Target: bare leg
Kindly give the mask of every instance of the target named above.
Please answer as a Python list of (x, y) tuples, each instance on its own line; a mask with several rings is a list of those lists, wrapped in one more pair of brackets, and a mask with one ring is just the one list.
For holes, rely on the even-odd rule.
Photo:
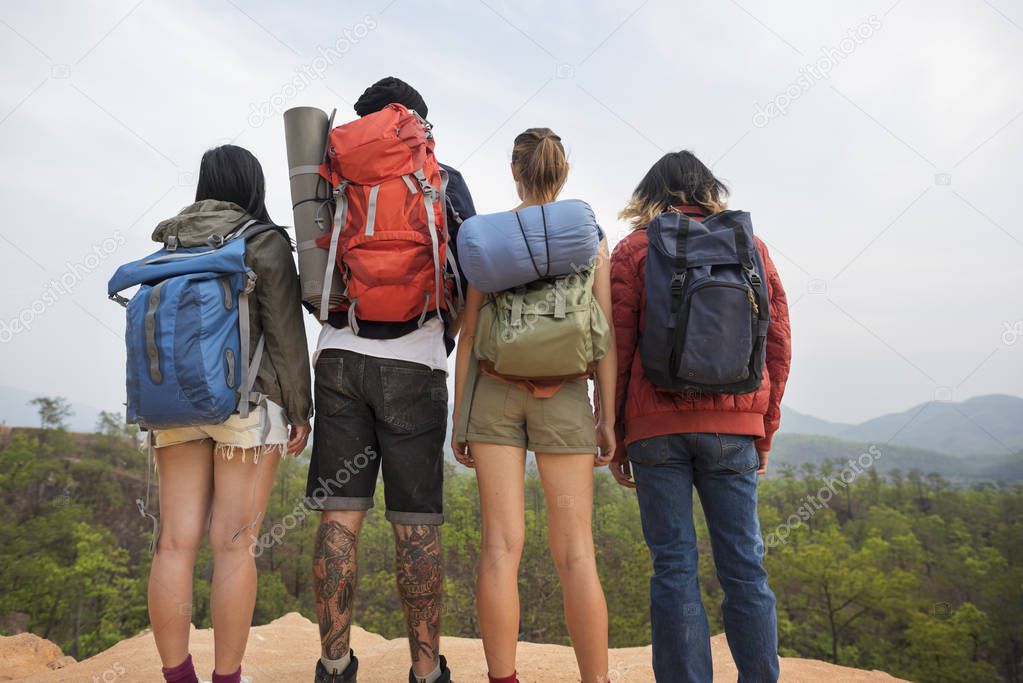
[(230, 460), (214, 455), (214, 492), (210, 534), (214, 563), (214, 570), (211, 588), (211, 610), (214, 632), (216, 673), (226, 675), (238, 670), (246, 648), (256, 598), (257, 578), (254, 548), (280, 459), (280, 453), (269, 449), (254, 462), (255, 448), (245, 452), (239, 451)]
[(536, 459), (547, 502), (550, 549), (562, 583), (566, 621), (577, 659), (583, 683), (605, 683), (608, 679), (608, 619), (605, 597), (598, 577), (592, 534), (593, 454), (537, 454)]
[(475, 461), (481, 508), (482, 530), (476, 595), (480, 627), (489, 673), (496, 678), (510, 676), (515, 671), (516, 650), (519, 628), (518, 572), (525, 534), (524, 507), (524, 484), (525, 450), (518, 447), (492, 444), (472, 443), (470, 449)]
[(356, 591), (357, 573), (356, 550), (358, 537), (366, 511), (323, 511), (315, 543), (313, 563), (314, 589), (321, 641), (321, 653), (324, 658), (334, 660), (342, 658), (349, 650), (352, 610)]
[(194, 563), (208, 520), (212, 492), (213, 444), (205, 439), (156, 449), (156, 457), (159, 475), (160, 522), (161, 528), (156, 552), (152, 560), (148, 589), (148, 607), (155, 642), (164, 667), (172, 667), (182, 663), (188, 654), (189, 633), (192, 610), (192, 589)]

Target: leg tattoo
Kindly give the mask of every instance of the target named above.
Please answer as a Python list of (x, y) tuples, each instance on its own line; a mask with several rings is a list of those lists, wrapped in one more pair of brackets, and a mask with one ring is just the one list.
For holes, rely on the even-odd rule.
[(350, 629), (357, 574), (356, 555), (357, 536), (352, 530), (335, 521), (328, 521), (320, 524), (315, 543), (313, 562), (314, 587), (322, 648), (322, 654), (329, 659), (338, 659), (345, 655), (349, 648)]
[(405, 525), (395, 524), (395, 531), (398, 590), (405, 614), (412, 660), (416, 662), (422, 658), (428, 660), (436, 659), (438, 655), (440, 630), (442, 582), (443, 575), (438, 527), (434, 525)]

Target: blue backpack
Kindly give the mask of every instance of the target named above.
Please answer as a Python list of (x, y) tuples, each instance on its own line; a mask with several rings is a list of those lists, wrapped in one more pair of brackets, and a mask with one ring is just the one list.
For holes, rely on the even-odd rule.
[(756, 391), (762, 382), (765, 361), (766, 337), (770, 322), (768, 293), (762, 260), (754, 241), (749, 213), (738, 211), (723, 211), (698, 222), (674, 211), (659, 215), (647, 228), (648, 246), (645, 270), (646, 316), (644, 331), (639, 341), (641, 359), (646, 377), (656, 386), (669, 391), (740, 394)]
[[(254, 289), (255, 275), (245, 264), (246, 240), (276, 227), (250, 220), (226, 236), (212, 235), (207, 246), (178, 248), (172, 244), (142, 259), (120, 266), (108, 283), (108, 297), (126, 307), (127, 387), (127, 421), (147, 430), (222, 423), (235, 411), (247, 418), (251, 402), (260, 403), (263, 397), (252, 392), (265, 343), (262, 336), (251, 354), (248, 298)], [(124, 289), (141, 284), (136, 294), (129, 300), (119, 294)]]

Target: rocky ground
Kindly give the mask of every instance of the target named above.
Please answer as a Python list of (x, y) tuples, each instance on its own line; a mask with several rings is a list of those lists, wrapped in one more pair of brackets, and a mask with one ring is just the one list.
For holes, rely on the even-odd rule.
[[(150, 633), (142, 633), (80, 663), (64, 656), (56, 645), (29, 633), (0, 638), (0, 681), (18, 681), (22, 683), (54, 683), (59, 682), (106, 683), (161, 682), (160, 664)], [(253, 629), (242, 670), (256, 683), (310, 681), (318, 649), (318, 630), (316, 625), (295, 612)], [(402, 683), (407, 680), (408, 652), (406, 640), (390, 640), (354, 626), (351, 644), (360, 661), (359, 683)], [(522, 643), (518, 648), (519, 676), (523, 683), (566, 683), (578, 680), (573, 652), (566, 646)], [(784, 658), (781, 663), (781, 680), (787, 683), (859, 683), (900, 681), (882, 672), (857, 670), (813, 660)], [(480, 640), (444, 637), (442, 647), (457, 682), (486, 681), (486, 667)], [(613, 683), (643, 683), (655, 681), (650, 667), (651, 647), (613, 649), (610, 654), (611, 676)], [(191, 650), (201, 676), (208, 677), (213, 665), (212, 630), (193, 630)], [(736, 672), (723, 634), (712, 638), (715, 681), (736, 681)]]

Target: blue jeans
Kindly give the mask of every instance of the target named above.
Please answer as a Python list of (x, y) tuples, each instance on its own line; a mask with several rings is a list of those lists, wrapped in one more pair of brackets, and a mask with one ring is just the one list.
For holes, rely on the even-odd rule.
[(650, 581), (650, 604), (654, 674), (659, 683), (711, 683), (713, 674), (708, 625), (699, 587), (697, 538), (693, 520), (693, 486), (697, 489), (707, 522), (717, 574), (725, 596), (721, 606), (728, 644), (737, 667), (739, 683), (777, 682), (779, 671), (775, 601), (762, 563), (763, 545), (757, 513), (757, 456), (753, 437), (707, 433), (662, 435), (629, 444), (628, 453), (637, 487), (644, 536), (653, 556), (653, 574)]

